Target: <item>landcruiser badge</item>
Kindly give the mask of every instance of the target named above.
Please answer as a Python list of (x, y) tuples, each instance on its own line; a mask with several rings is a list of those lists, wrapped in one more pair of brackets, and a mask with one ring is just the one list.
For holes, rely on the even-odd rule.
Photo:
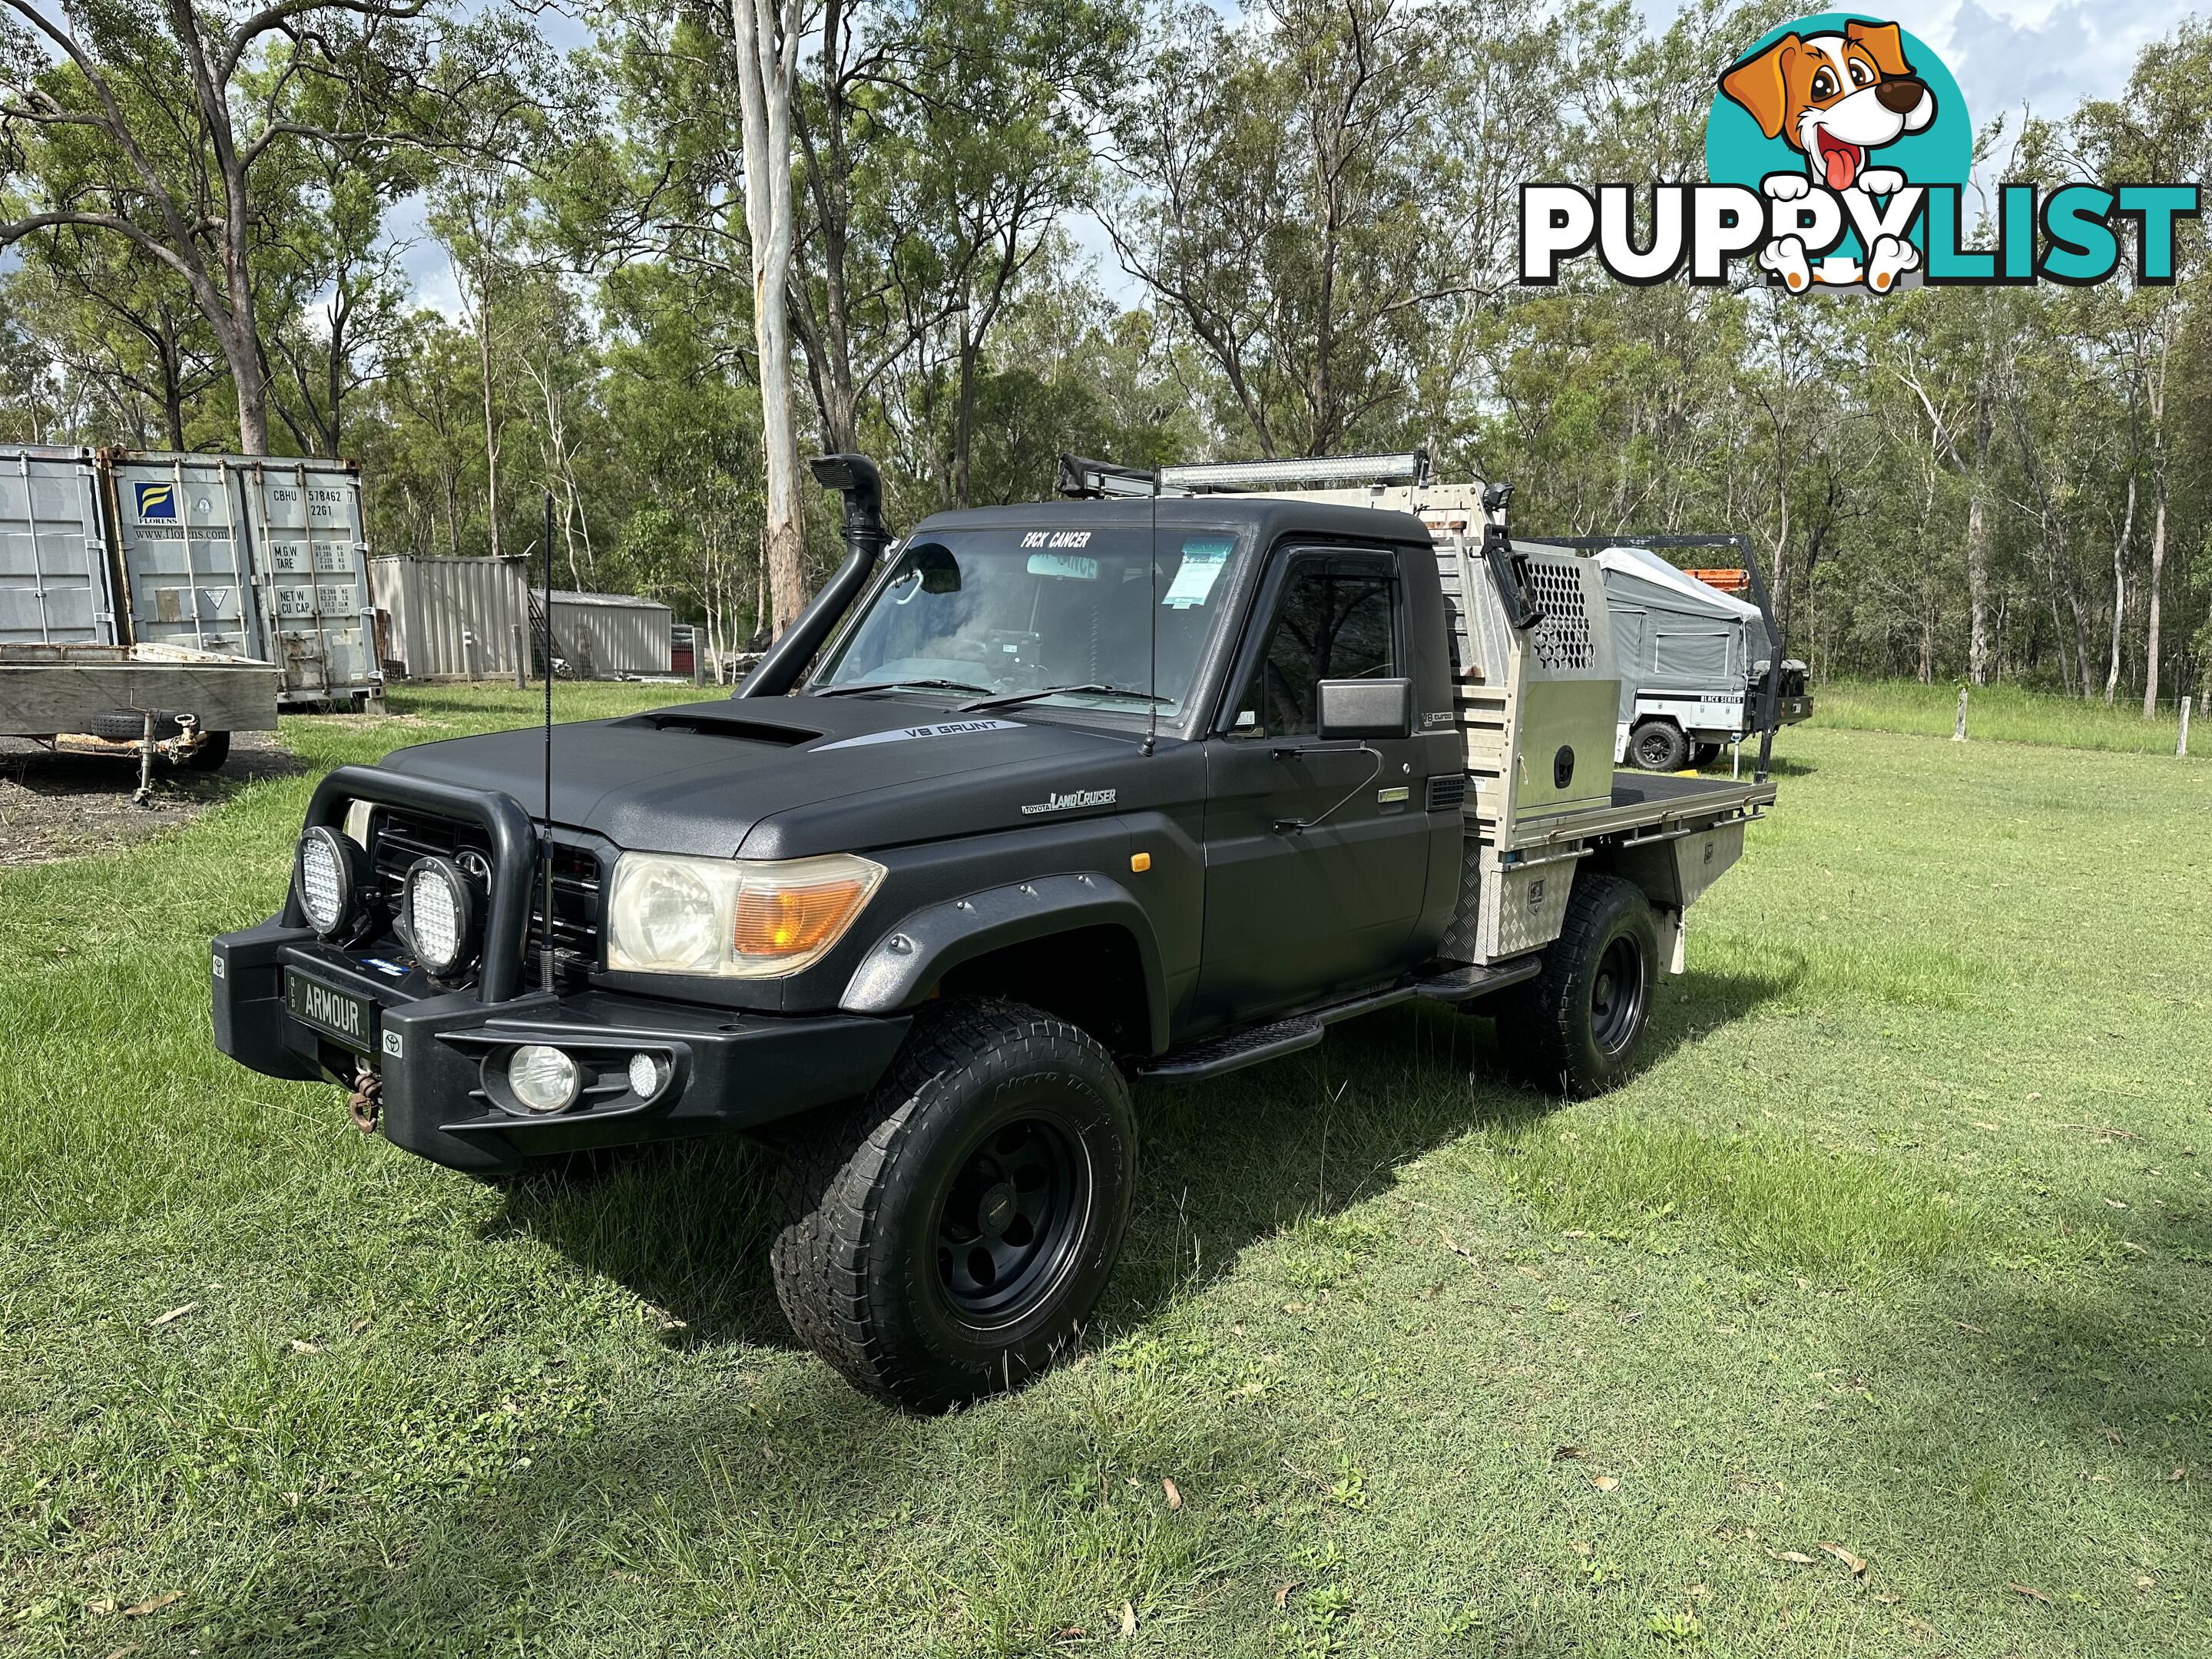
[(1021, 728), (1021, 722), (994, 719), (984, 719), (911, 726), (881, 732), (817, 745), (811, 752), (826, 752), (834, 750), (938, 737)]
[(1117, 798), (1117, 790), (1110, 788), (1052, 793), (1045, 802), (1022, 805), (1021, 811), (1025, 815), (1036, 815), (1085, 807), (1114, 804)]

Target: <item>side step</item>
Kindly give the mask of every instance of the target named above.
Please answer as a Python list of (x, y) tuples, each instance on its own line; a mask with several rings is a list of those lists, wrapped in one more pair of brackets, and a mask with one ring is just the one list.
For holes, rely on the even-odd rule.
[(1196, 1042), (1171, 1051), (1136, 1068), (1140, 1078), (1188, 1081), (1206, 1079), (1319, 1045), (1328, 1025), (1417, 997), (1451, 1004), (1461, 1003), (1533, 977), (1540, 969), (1540, 957), (1533, 955), (1500, 964), (1468, 966), (1441, 975), (1366, 994), (1302, 1015)]
[(1170, 1052), (1138, 1068), (1139, 1075), (1148, 1079), (1194, 1080), (1210, 1079), (1239, 1068), (1317, 1046), (1322, 1040), (1325, 1030), (1320, 1019), (1310, 1016), (1282, 1021), (1197, 1042)]
[(1414, 989), (1417, 996), (1450, 1004), (1462, 1003), (1534, 977), (1541, 969), (1540, 954), (1532, 954), (1505, 962), (1486, 965), (1468, 965), (1445, 975), (1418, 982)]

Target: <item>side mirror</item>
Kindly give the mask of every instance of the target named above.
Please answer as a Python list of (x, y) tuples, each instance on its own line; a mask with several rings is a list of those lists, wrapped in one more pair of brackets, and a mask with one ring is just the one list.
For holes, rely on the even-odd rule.
[(1413, 734), (1413, 683), (1409, 678), (1376, 679), (1323, 680), (1316, 687), (1318, 708), (1317, 735), (1322, 740), (1407, 738)]

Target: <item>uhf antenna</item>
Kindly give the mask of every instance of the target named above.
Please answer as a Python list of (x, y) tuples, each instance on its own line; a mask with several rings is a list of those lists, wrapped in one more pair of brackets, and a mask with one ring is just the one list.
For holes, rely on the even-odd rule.
[(543, 911), (540, 957), (542, 988), (550, 994), (556, 990), (553, 922), (552, 761), (554, 653), (553, 610), (553, 497), (550, 486), (544, 493), (544, 807), (542, 847), (543, 878)]

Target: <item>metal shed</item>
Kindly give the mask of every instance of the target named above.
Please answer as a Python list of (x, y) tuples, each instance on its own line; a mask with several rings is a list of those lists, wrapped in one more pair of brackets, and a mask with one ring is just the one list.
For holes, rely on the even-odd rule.
[(371, 578), (376, 606), (386, 620), (385, 652), (409, 678), (430, 680), (505, 678), (515, 673), (518, 662), (518, 632), (531, 624), (523, 562), (518, 558), (382, 556), (372, 561)]
[[(538, 672), (535, 644), (542, 600), (528, 582), (530, 572), (522, 558), (386, 556), (372, 561), (372, 582), (377, 607), (385, 618), (386, 656), (410, 679), (505, 678), (518, 672)], [(672, 614), (667, 605), (641, 597), (556, 591), (553, 596), (554, 649), (568, 673), (586, 678), (671, 673)]]
[(668, 675), (672, 671), (672, 611), (661, 602), (633, 596), (556, 592), (553, 595), (553, 629), (556, 651), (567, 659), (571, 672), (586, 678), (609, 678), (622, 675)]

